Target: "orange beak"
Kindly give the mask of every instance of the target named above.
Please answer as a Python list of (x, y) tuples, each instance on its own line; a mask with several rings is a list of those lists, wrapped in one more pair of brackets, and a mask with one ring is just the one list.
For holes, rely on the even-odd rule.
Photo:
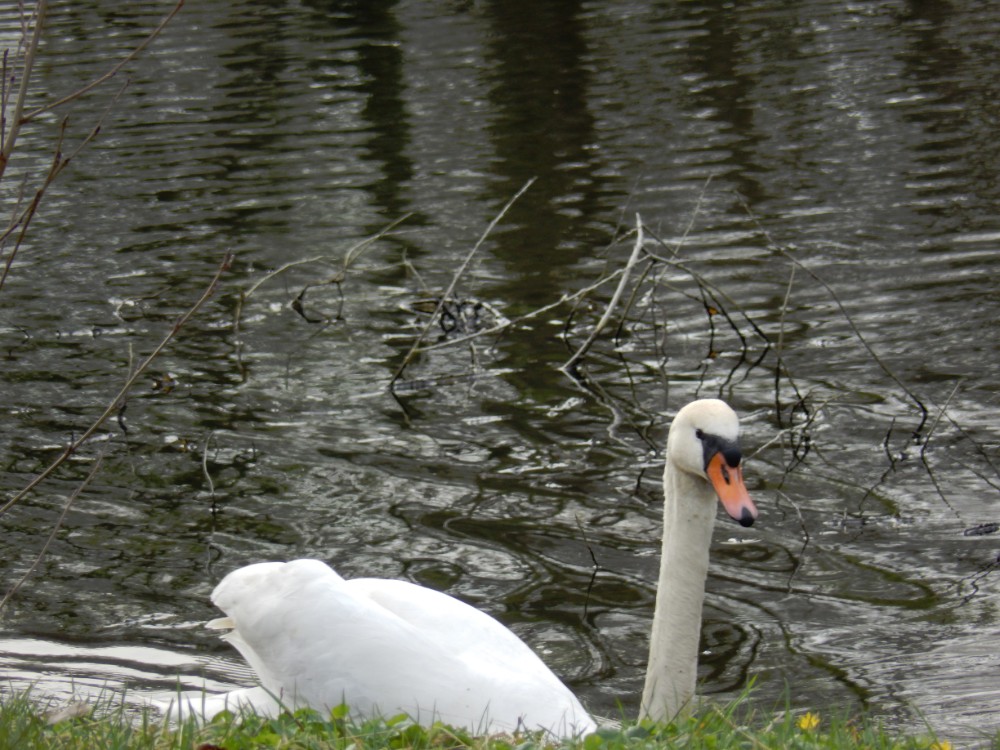
[(751, 526), (757, 517), (758, 512), (745, 486), (741, 466), (733, 467), (729, 466), (721, 452), (717, 452), (710, 460), (707, 469), (707, 475), (728, 515), (745, 527)]

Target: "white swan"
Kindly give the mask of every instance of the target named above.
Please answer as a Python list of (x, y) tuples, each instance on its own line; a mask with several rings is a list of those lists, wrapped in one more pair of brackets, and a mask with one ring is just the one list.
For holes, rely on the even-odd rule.
[[(282, 705), (327, 709), (346, 702), (357, 716), (406, 714), (423, 723), (438, 720), (484, 733), (542, 729), (560, 737), (580, 736), (597, 728), (578, 700), (515, 634), (486, 614), (443, 593), (398, 580), (343, 579), (324, 563), (310, 559), (285, 563), (262, 563), (241, 568), (227, 575), (212, 593), (212, 601), (228, 616), (209, 622), (209, 627), (228, 630), (225, 636), (247, 659), (262, 685), (215, 696), (186, 693), (171, 709), (175, 716), (190, 710), (204, 716), (245, 707), (271, 715)], [(642, 701), (643, 713), (655, 719), (672, 719), (694, 696), (701, 612), (717, 493), (731, 517), (748, 527), (758, 514), (742, 483), (736, 414), (719, 400), (700, 400), (679, 411), (670, 429), (664, 477), (665, 513), (662, 560), (647, 678)]]
[(581, 704), (526, 644), (492, 617), (448, 595), (404, 581), (380, 579), (344, 579), (319, 560), (298, 560), (286, 563), (259, 563), (230, 572), (213, 591), (212, 600), (228, 616), (208, 623), (209, 627), (229, 630), (224, 637), (238, 649), (256, 673), (262, 686), (211, 697), (186, 692), (171, 710), (175, 716), (190, 711), (209, 717), (226, 708), (236, 711), (245, 706), (263, 714), (273, 714), (282, 706), (328, 709), (345, 702), (356, 716), (393, 716), (403, 712), (424, 725), (437, 720), (485, 734), (541, 729), (563, 738), (591, 732), (596, 726)]

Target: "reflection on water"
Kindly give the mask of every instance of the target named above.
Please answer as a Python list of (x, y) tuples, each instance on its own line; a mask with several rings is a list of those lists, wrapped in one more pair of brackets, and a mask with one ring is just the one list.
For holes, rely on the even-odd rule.
[[(762, 706), (789, 693), (793, 706), (864, 706), (896, 725), (921, 728), (923, 715), (947, 737), (968, 739), (996, 730), (996, 660), (983, 637), (996, 629), (996, 537), (962, 532), (996, 520), (998, 288), (997, 11), (970, 3), (760, 3), (552, 4), (234, 3), (187, 6), (156, 45), (128, 70), (131, 82), (95, 141), (51, 188), (0, 294), (3, 490), (9, 497), (93, 422), (131, 370), (202, 291), (225, 249), (237, 256), (218, 293), (132, 392), (120, 420), (3, 520), (4, 580), (25, 573), (72, 493), (102, 453), (101, 472), (74, 502), (39, 569), (4, 614), (3, 666), (17, 685), (39, 676), (46, 694), (126, 682), (139, 694), (171, 689), (176, 677), (215, 689), (241, 681), (232, 651), (194, 624), (214, 616), (207, 596), (222, 575), (245, 562), (315, 555), (349, 575), (400, 576), (451, 592), (499, 617), (538, 649), (596, 713), (635, 712), (643, 675), (659, 547), (659, 455), (669, 414), (693, 396), (722, 395), (744, 415), (748, 481), (763, 515), (751, 531), (719, 521), (703, 629), (702, 692), (728, 698), (755, 674)], [(58, 97), (137, 43), (165, 10), (149, 3), (115, 11), (82, 2), (52, 11), (35, 98)], [(508, 200), (532, 177), (538, 179), (497, 225), (458, 281), (455, 296), (516, 323), (506, 331), (418, 354), (394, 397), (386, 387), (472, 246)], [(609, 300), (614, 281), (529, 318), (520, 317), (589, 287), (625, 264), (639, 212), (652, 256), (634, 270), (619, 311), (572, 380), (558, 369), (586, 338)], [(23, 174), (38, 176), (50, 161), (56, 120), (26, 128), (1, 192), (9, 213)], [(76, 144), (110, 104), (111, 89), (74, 103), (66, 137)], [(431, 322), (428, 343), (455, 342), (457, 330)], [(0, 15), (4, 44), (17, 21)], [(406, 219), (363, 249), (356, 243)]]
[[(30, 638), (0, 639), (0, 661), (9, 689), (29, 690), (36, 698), (58, 705), (77, 700), (92, 701), (117, 697), (139, 709), (155, 699), (169, 700), (175, 691), (189, 689), (216, 692), (224, 690), (235, 681), (253, 679), (249, 668), (235, 667), (223, 661), (198, 657), (189, 658), (172, 650), (134, 645), (90, 647)], [(202, 672), (203, 677), (195, 679), (185, 676), (195, 671)], [(137, 684), (145, 688), (137, 692), (130, 688)]]

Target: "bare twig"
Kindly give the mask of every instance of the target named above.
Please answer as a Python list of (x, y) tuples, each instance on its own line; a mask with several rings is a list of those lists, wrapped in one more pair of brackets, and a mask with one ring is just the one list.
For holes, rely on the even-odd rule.
[(777, 246), (777, 249), (822, 286), (829, 294), (858, 340), (879, 367), (892, 381), (896, 383), (921, 411), (922, 417), (920, 423), (914, 431), (914, 436), (919, 436), (922, 429), (929, 415), (927, 408), (922, 401), (885, 363), (868, 342), (832, 287), (817, 274), (802, 263), (783, 248)]
[(783, 348), (785, 329), (785, 320), (794, 280), (796, 267), (792, 263), (787, 288), (782, 304), (779, 320), (779, 329), (777, 341), (775, 347), (775, 354), (777, 362), (775, 369), (775, 412), (779, 427), (783, 426), (782, 417), (781, 394), (781, 373), (784, 368), (783, 361)]
[(209, 495), (214, 498), (215, 494), (215, 487), (208, 466), (208, 454), (210, 445), (216, 432), (212, 431), (206, 436), (203, 448), (201, 464), (203, 474), (209, 487)]
[[(133, 60), (160, 35), (173, 18), (177, 15), (184, 5), (185, 0), (178, 0), (173, 9), (164, 17), (156, 28), (137, 46), (127, 55), (106, 72), (86, 85), (55, 101), (42, 106), (24, 115), (19, 124), (24, 124), (41, 114), (54, 109), (81, 97), (101, 84), (115, 76), (126, 64)], [(39, 5), (44, 3), (40, 0)]]
[[(345, 252), (341, 262), (341, 268), (333, 277), (322, 282), (307, 284), (300, 293), (300, 298), (310, 288), (324, 284), (339, 283), (343, 281), (351, 265), (374, 243), (387, 235), (398, 226), (412, 216), (412, 213), (407, 213), (389, 224), (378, 232), (354, 244)], [(330, 258), (324, 255), (320, 255), (288, 262), (269, 272), (260, 278), (244, 291), (241, 291), (234, 317), (234, 330), (239, 333), (243, 307), (247, 300), (254, 295), (261, 286), (276, 277), (295, 267), (316, 263), (331, 262)]]
[(777, 494), (785, 500), (792, 506), (798, 518), (803, 537), (803, 543), (801, 547), (793, 569), (788, 577), (786, 585), (788, 593), (792, 593), (794, 579), (805, 564), (806, 554), (811, 541), (809, 530), (798, 504), (788, 496), (785, 492), (778, 490)]
[(926, 471), (939, 496), (945, 504), (956, 516), (961, 517), (961, 516), (948, 499), (939, 483), (935, 474), (927, 458), (927, 451), (930, 440), (942, 418), (945, 414), (952, 400), (958, 391), (962, 381), (958, 381), (949, 395), (946, 401), (939, 411), (934, 421), (929, 429), (920, 451), (920, 460)]
[(643, 250), (644, 237), (641, 217), (636, 213), (636, 238), (632, 253), (624, 269), (618, 285), (601, 318), (591, 331), (589, 336), (568, 361), (560, 368), (563, 372), (570, 373), (576, 370), (577, 364), (587, 352), (600, 333), (607, 324), (623, 293), (631, 272)]
[[(34, 24), (24, 54), (22, 65), (21, 78), (14, 102), (14, 109), (9, 121), (9, 131), (4, 132), (2, 148), (0, 152), (0, 177), (2, 177), (14, 149), (21, 126), (28, 120), (22, 115), (25, 104), (33, 66), (36, 59), (38, 46), (41, 36), (48, 5), (47, 0), (38, 0), (33, 14)], [(6, 109), (4, 113), (6, 118)]]
[(61, 528), (72, 505), (87, 485), (91, 482), (98, 472), (102, 464), (104, 456), (104, 450), (97, 457), (90, 471), (83, 481), (76, 487), (67, 499), (60, 514), (42, 547), (29, 568), (11, 587), (0, 602), (0, 611), (8, 602), (42, 562), (50, 546)]
[(227, 252), (210, 283), (193, 306), (180, 316), (157, 346), (138, 366), (127, 379), (122, 387), (102, 413), (85, 432), (66, 446), (62, 453), (52, 463), (0, 508), (0, 516), (25, 497), (47, 478), (97, 432), (106, 421), (117, 412), (129, 392), (139, 378), (207, 301), (214, 295), (222, 276), (230, 267), (233, 255)]
[(926, 451), (930, 440), (942, 418), (945, 414), (952, 400), (957, 393), (961, 385), (961, 379), (955, 385), (928, 431), (924, 442), (921, 447), (921, 459), (926, 463)]
[(415, 355), (421, 350), (420, 346), (428, 331), (440, 314), (442, 309), (450, 298), (459, 280), (477, 252), (494, 228), (507, 213), (513, 205), (531, 186), (537, 178), (531, 178), (522, 187), (505, 205), (493, 219), (468, 254), (454, 275), (448, 287), (441, 297), (436, 309), (422, 329), (390, 381), (391, 389)]
[(0, 290), (2, 290), (16, 256), (24, 240), (30, 224), (36, 213), (46, 191), (58, 176), (82, 150), (100, 133), (104, 120), (123, 92), (124, 85), (118, 92), (98, 121), (86, 136), (69, 155), (62, 157), (62, 144), (66, 133), (68, 118), (63, 119), (51, 167), (42, 184), (37, 190), (30, 204), (26, 207), (17, 220), (11, 222), (7, 230), (0, 234), (0, 249), (17, 227), (21, 228), (14, 246), (4, 262), (3, 269), (0, 273)]
[[(696, 271), (686, 262), (654, 253), (647, 249), (647, 254), (652, 258), (670, 267), (676, 268), (691, 276), (699, 286), (700, 293), (704, 296), (704, 289), (709, 291), (715, 305), (745, 346), (747, 345), (746, 339), (735, 322), (728, 313), (725, 305), (720, 302), (725, 301), (729, 307), (739, 311), (743, 318), (768, 348), (771, 344), (769, 337), (741, 306), (720, 288), (712, 283), (700, 273)], [(661, 238), (650, 232), (654, 240), (663, 247), (669, 249), (665, 241)], [(703, 296), (697, 297), (685, 292), (687, 298), (703, 301)], [(671, 253), (676, 256), (676, 250)]]
[(797, 267), (805, 272), (826, 290), (856, 337), (872, 359), (878, 366), (913, 402), (921, 412), (921, 420), (913, 432), (914, 438), (919, 438), (929, 416), (929, 412), (922, 401), (888, 366), (879, 356), (868, 342), (832, 287), (817, 274), (792, 255), (789, 251), (777, 244), (759, 221), (742, 195), (736, 194), (745, 211), (765, 238), (770, 246), (787, 258)]
[[(643, 268), (637, 280), (633, 285), (631, 293), (628, 300), (624, 304), (618, 326), (615, 333), (614, 337), (616, 344), (619, 346), (625, 331), (625, 324), (632, 309), (640, 296), (642, 288), (644, 282), (656, 264), (649, 262)], [(641, 312), (637, 321), (641, 321), (642, 316)]]
[(532, 319), (568, 303), (580, 299), (622, 275), (624, 269), (619, 269), (606, 276), (601, 278), (594, 283), (571, 294), (564, 294), (558, 300), (513, 319), (502, 322), (488, 328), (478, 330), (461, 337), (440, 342), (418, 348), (419, 353), (427, 352), (460, 344), (484, 335), (488, 335), (501, 332), (524, 321)]
[[(22, 44), (24, 49), (20, 67), (20, 79), (13, 103), (13, 110), (8, 118), (8, 100), (13, 91), (7, 87), (8, 56), (5, 51), (3, 61), (4, 87), (0, 95), (0, 176), (1, 179), (13, 153), (21, 127), (39, 115), (80, 97), (118, 73), (125, 64), (132, 60), (153, 41), (180, 10), (186, 0), (179, 0), (171, 12), (167, 14), (153, 32), (128, 55), (106, 73), (85, 86), (58, 100), (24, 114), (28, 90), (48, 7), (48, 0), (38, 0), (30, 18), (22, 19)], [(0, 247), (20, 226), (20, 233), (15, 246), (6, 257), (0, 277), (0, 290), (8, 276), (15, 257), (46, 190), (58, 175), (79, 152), (96, 137), (106, 116), (107, 110), (80, 145), (67, 158), (62, 158), (61, 151), (66, 132), (67, 119), (62, 120), (53, 164), (30, 204), (20, 213), (15, 208), (14, 217), (0, 237)], [(127, 85), (127, 81), (114, 96), (112, 106), (116, 103)]]
[(706, 178), (704, 183), (698, 195), (695, 205), (688, 222), (680, 238), (674, 247), (673, 253), (675, 256), (686, 241), (690, 234), (700, 213), (702, 204), (714, 176), (710, 173)]

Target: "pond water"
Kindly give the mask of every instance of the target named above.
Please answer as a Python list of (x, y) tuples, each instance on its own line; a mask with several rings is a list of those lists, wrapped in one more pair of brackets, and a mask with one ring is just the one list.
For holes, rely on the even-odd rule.
[[(183, 684), (222, 689), (247, 679), (236, 654), (200, 625), (215, 615), (208, 594), (224, 573), (254, 560), (321, 557), (347, 576), (401, 577), (449, 592), (492, 613), (526, 639), (597, 715), (635, 714), (641, 690), (659, 554), (661, 449), (671, 414), (694, 396), (723, 396), (743, 415), (747, 480), (762, 516), (750, 530), (719, 518), (703, 626), (702, 693), (728, 700), (754, 676), (759, 705), (871, 711), (895, 728), (920, 731), (926, 720), (948, 740), (973, 743), (1000, 729), (998, 576), (1000, 473), (1000, 140), (1000, 8), (984, 2), (874, 2), (318, 2), (191, 2), (122, 76), (25, 126), (1, 187), (6, 215), (45, 178), (64, 114), (68, 154), (100, 120), (101, 131), (50, 187), (0, 290), (1, 488), (9, 500), (100, 416), (133, 370), (207, 287), (227, 251), (235, 256), (218, 287), (91, 441), (2, 519), (2, 578), (9, 587), (30, 569), (63, 515), (43, 560), (3, 610), (0, 663), (9, 682), (58, 698), (126, 685), (133, 699)], [(53, 5), (41, 48), (30, 104), (51, 102), (102, 72), (140, 42), (171, 6), (89, 1)], [(629, 274), (619, 304), (572, 376), (560, 369), (599, 323), (632, 252), (638, 214), (647, 252)], [(14, 49), (20, 21), (4, 12), (0, 42)], [(430, 311), (455, 280), (446, 316)], [(406, 359), (415, 342), (443, 345)], [(472, 339), (462, 337), (507, 321), (505, 329)]]

